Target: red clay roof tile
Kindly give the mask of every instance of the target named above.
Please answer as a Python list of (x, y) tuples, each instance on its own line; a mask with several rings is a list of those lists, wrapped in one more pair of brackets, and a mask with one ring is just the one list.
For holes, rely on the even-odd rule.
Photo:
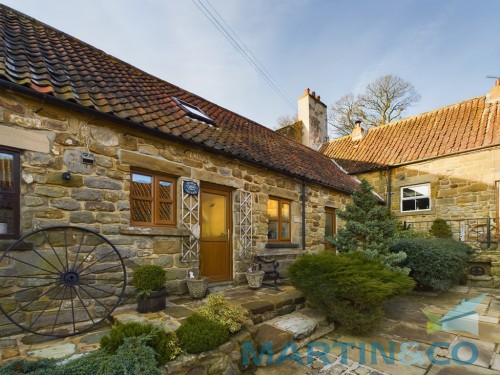
[(451, 153), (463, 152), (477, 148), (500, 145), (500, 100), (489, 102), (483, 96), (438, 109), (369, 130), (361, 141), (352, 142), (350, 135), (333, 140), (323, 145), (320, 151), (337, 162), (340, 166), (351, 174), (355, 174), (394, 165), (422, 160), (434, 157), (444, 156)]

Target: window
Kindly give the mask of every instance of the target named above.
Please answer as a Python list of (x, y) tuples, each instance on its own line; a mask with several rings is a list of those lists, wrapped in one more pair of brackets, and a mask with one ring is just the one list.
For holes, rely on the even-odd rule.
[(329, 237), (334, 236), (336, 233), (336, 216), (335, 209), (333, 208), (326, 207), (325, 210), (325, 216), (326, 222), (325, 227), (325, 247), (328, 251), (333, 249), (330, 245), (328, 241), (326, 241), (326, 238)]
[(403, 187), (401, 189), (401, 212), (421, 211), (430, 210), (430, 184), (422, 184), (424, 185), (419, 185)]
[(289, 201), (273, 198), (268, 199), (268, 213), (269, 217), (268, 232), (268, 239), (271, 241), (290, 241), (291, 237), (290, 230), (291, 217), (290, 210), (290, 203)]
[(149, 225), (153, 226), (172, 225), (176, 225), (176, 186), (175, 179), (168, 177), (142, 172), (132, 171), (131, 175), (130, 194), (131, 225)]
[(10, 149), (0, 148), (0, 239), (7, 239), (18, 238), (20, 235), (20, 175), (19, 152)]
[(212, 125), (214, 122), (211, 118), (202, 111), (199, 107), (195, 106), (177, 98), (173, 97), (172, 98), (174, 101), (182, 110), (186, 112), (186, 114), (192, 118), (197, 119), (204, 122)]

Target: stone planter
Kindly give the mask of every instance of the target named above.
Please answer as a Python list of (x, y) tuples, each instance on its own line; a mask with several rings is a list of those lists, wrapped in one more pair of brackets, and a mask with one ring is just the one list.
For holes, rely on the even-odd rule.
[(188, 289), (191, 296), (192, 297), (196, 299), (200, 299), (204, 297), (206, 295), (208, 287), (208, 283), (209, 281), (207, 277), (201, 277), (197, 278), (189, 278), (186, 280)]
[(264, 271), (256, 271), (252, 272), (245, 272), (248, 284), (251, 289), (257, 289), (261, 287), (264, 277)]
[(139, 313), (143, 313), (156, 312), (165, 309), (166, 305), (166, 288), (162, 288), (161, 290), (153, 292), (147, 297), (138, 297), (137, 299), (138, 305), (137, 309)]

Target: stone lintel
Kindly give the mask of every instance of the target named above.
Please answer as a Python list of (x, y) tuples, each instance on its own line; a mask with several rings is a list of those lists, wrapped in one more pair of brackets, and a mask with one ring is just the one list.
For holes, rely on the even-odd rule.
[(47, 136), (41, 132), (25, 130), (3, 125), (0, 125), (0, 145), (11, 147), (19, 149), (33, 151), (43, 153), (50, 153), (50, 145)]
[(191, 168), (190, 168), (178, 163), (172, 162), (160, 157), (148, 155), (137, 152), (125, 150), (121, 149), (118, 154), (120, 163), (129, 165), (133, 167), (139, 167), (154, 171), (157, 171), (178, 176), (190, 177), (191, 173)]

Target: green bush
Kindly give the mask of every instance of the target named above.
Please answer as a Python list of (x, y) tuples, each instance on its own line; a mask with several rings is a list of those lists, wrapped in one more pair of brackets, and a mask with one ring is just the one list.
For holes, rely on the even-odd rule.
[[(157, 368), (155, 359), (157, 355), (153, 349), (149, 345), (147, 336), (140, 336), (138, 337), (127, 337), (117, 350), (115, 355), (109, 358), (110, 359), (102, 364), (102, 375), (122, 375), (127, 374), (156, 375), (160, 375), (163, 373)], [(97, 375), (101, 373), (92, 373)], [(88, 374), (93, 374), (89, 372)]]
[(223, 294), (215, 294), (207, 297), (206, 302), (203, 306), (197, 309), (197, 313), (211, 320), (222, 324), (232, 333), (239, 331), (244, 320), (247, 315), (247, 310), (240, 306), (229, 303)]
[(195, 354), (214, 349), (221, 345), (229, 339), (229, 331), (223, 324), (213, 321), (197, 313), (195, 313), (184, 320), (176, 332), (180, 342), (181, 348), (188, 353)]
[(3, 375), (32, 374), (36, 373), (43, 374), (52, 374), (56, 366), (54, 360), (40, 359), (35, 361), (23, 360), (15, 360), (8, 362), (0, 367), (0, 374)]
[(0, 368), (0, 374), (5, 375), (16, 375), (20, 374), (39, 375), (122, 375), (127, 374), (156, 375), (160, 375), (161, 371), (157, 368), (155, 358), (155, 353), (153, 349), (146, 344), (147, 336), (140, 336), (138, 337), (128, 337), (113, 355), (101, 349), (78, 358), (57, 364), (54, 360), (47, 360), (43, 359), (35, 361), (16, 360), (9, 363)]
[(383, 266), (380, 261), (369, 258), (361, 252), (355, 252), (338, 255), (328, 252), (317, 254), (305, 254), (289, 266), (289, 274), (292, 284), (298, 289), (303, 292), (307, 300), (325, 312), (329, 317), (355, 334), (367, 334), (378, 326), (382, 317), (381, 307), (388, 297), (404, 294), (412, 289), (414, 285), (413, 280), (400, 272), (392, 271)]
[(452, 238), (452, 232), (450, 227), (444, 219), (442, 219), (438, 218), (434, 220), (432, 225), (429, 231), (431, 235), (437, 238)]
[(427, 231), (421, 231), (411, 228), (404, 228), (403, 223), (399, 222), (398, 221), (397, 228), (395, 234), (394, 239), (397, 240), (404, 238), (432, 238), (432, 235)]
[(138, 296), (148, 296), (153, 292), (161, 289), (165, 286), (166, 280), (165, 270), (161, 266), (155, 265), (139, 265), (135, 270), (132, 277), (132, 284), (136, 287)]
[(111, 329), (109, 336), (105, 336), (100, 340), (101, 347), (114, 355), (124, 343), (127, 338), (132, 337), (147, 336), (145, 343), (156, 352), (156, 362), (160, 365), (172, 360), (180, 354), (179, 342), (175, 332), (166, 332), (161, 328), (152, 325), (135, 322), (133, 322), (116, 325)]
[(450, 239), (433, 238), (435, 239), (402, 239), (393, 244), (390, 250), (395, 252), (404, 251), (407, 255), (405, 265), (411, 269), (410, 276), (416, 281), (418, 286), (425, 289), (429, 289), (437, 291), (443, 291), (448, 289), (459, 281), (462, 276), (465, 272), (469, 255), (473, 249), (466, 244)]

